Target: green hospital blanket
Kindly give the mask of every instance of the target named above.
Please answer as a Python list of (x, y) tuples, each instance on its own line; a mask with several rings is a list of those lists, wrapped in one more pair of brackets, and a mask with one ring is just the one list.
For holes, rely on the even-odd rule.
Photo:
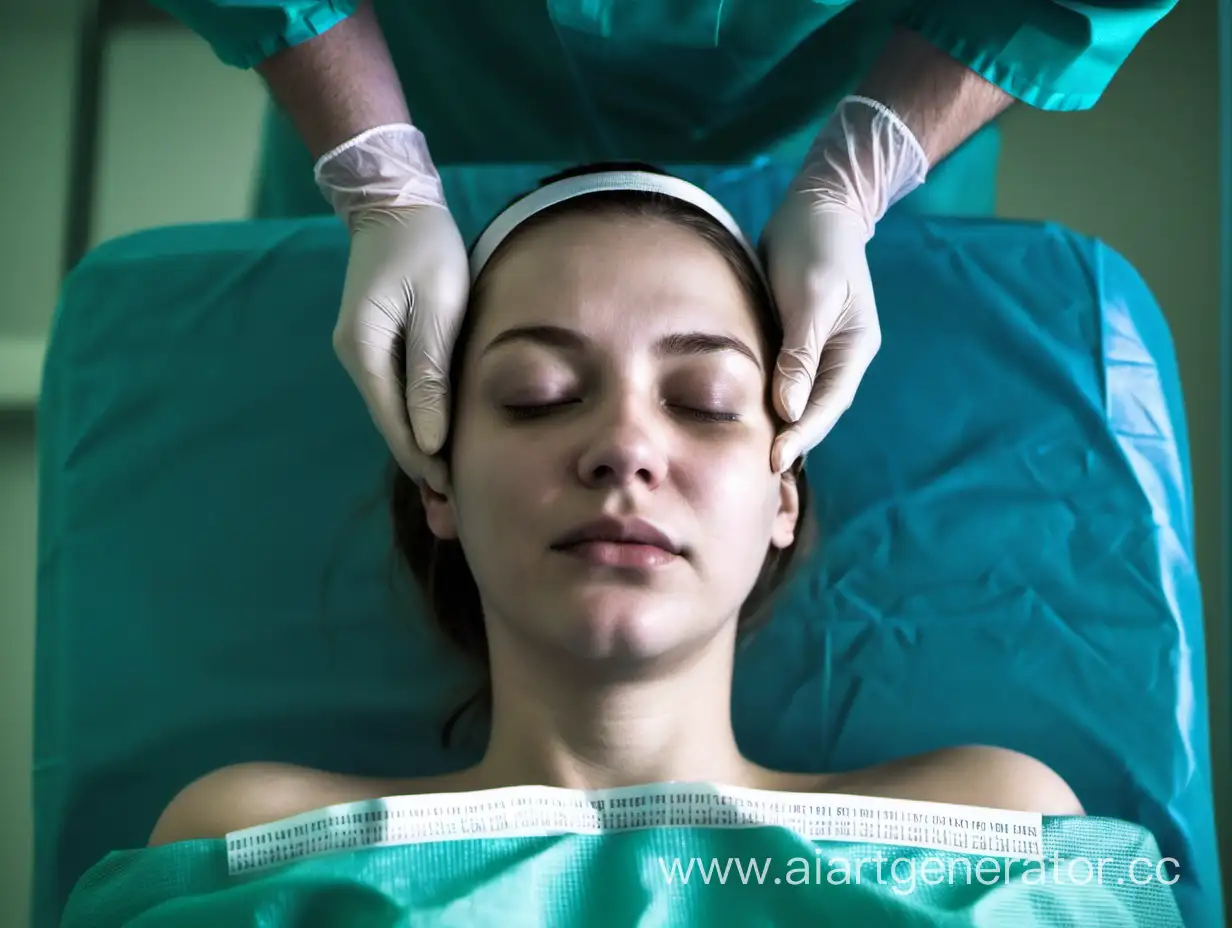
[(1123, 821), (1097, 818), (1053, 818), (976, 808), (851, 796), (772, 793), (699, 784), (675, 783), (592, 792), (529, 786), (464, 794), (394, 797), (331, 807), (212, 839), (111, 853), (83, 876), (69, 899), (62, 928), (219, 928), (223, 926), (381, 928), (416, 926), (551, 926), (555, 928), (759, 925), (1012, 928), (1124, 926), (1166, 928), (1183, 925), (1170, 888), (1179, 875), (1146, 830)]

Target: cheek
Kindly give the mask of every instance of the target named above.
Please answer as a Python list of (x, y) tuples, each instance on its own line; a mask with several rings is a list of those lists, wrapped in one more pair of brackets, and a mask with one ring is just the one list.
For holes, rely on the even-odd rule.
[(711, 447), (706, 454), (692, 455), (690, 461), (681, 465), (679, 472), (682, 490), (689, 499), (700, 522), (708, 527), (707, 537), (744, 552), (746, 539), (750, 549), (763, 550), (768, 543), (775, 515), (778, 509), (778, 480), (771, 472), (769, 462), (769, 443), (755, 442), (720, 450)]
[(534, 534), (543, 512), (550, 512), (562, 484), (556, 477), (558, 469), (548, 446), (500, 425), (470, 417), (465, 424), (458, 423), (451, 467), (460, 540), (470, 559), (476, 562), (496, 550), (505, 559), (516, 546), (509, 545), (510, 539)]
[(768, 447), (756, 456), (745, 451), (738, 455), (715, 456), (697, 461), (691, 473), (691, 501), (697, 522), (696, 564), (707, 599), (729, 614), (743, 602), (755, 585), (769, 551), (773, 526), (779, 505), (778, 481), (771, 472)]

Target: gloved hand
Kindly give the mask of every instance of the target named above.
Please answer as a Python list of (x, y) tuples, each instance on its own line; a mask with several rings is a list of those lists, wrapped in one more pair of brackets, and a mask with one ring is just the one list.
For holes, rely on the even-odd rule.
[(420, 131), (407, 123), (371, 129), (321, 157), (314, 170), (317, 184), (348, 227), (351, 241), (341, 309), (332, 339), (336, 353), (362, 395), (376, 425), (403, 470), (417, 480), (425, 480), (438, 491), (445, 489), (445, 465), (431, 457), (442, 447), (448, 428), (450, 358), (469, 292), (469, 267), (465, 244), (445, 201), (442, 184)]
[(786, 197), (766, 226), (761, 242), (767, 273), (783, 325), (784, 341), (775, 369), (772, 391), (778, 414), (791, 424), (780, 433), (772, 451), (772, 466), (780, 473), (818, 444), (852, 403), (861, 380), (881, 345), (881, 334), (865, 250), (876, 224), (892, 204), (923, 182), (929, 166), (921, 146), (906, 125), (886, 107), (865, 97), (844, 97), (811, 148)]

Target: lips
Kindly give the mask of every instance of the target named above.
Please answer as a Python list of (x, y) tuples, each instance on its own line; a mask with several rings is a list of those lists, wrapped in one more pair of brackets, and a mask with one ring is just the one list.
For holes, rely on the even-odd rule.
[(563, 550), (589, 543), (603, 543), (648, 546), (660, 549), (672, 555), (682, 554), (681, 546), (672, 541), (666, 534), (649, 523), (641, 520), (599, 519), (579, 526), (568, 532), (551, 545), (554, 550)]

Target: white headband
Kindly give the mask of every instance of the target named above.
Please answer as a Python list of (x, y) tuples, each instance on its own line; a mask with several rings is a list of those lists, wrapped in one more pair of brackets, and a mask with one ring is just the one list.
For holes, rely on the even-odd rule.
[(638, 191), (661, 194), (689, 203), (705, 212), (731, 233), (747, 253), (760, 274), (762, 270), (758, 256), (729, 212), (712, 196), (696, 186), (679, 178), (640, 171), (607, 171), (570, 177), (553, 182), (537, 189), (518, 200), (498, 215), (479, 237), (470, 253), (470, 272), (473, 283), (499, 246), (521, 223), (543, 210), (567, 200), (602, 191)]

